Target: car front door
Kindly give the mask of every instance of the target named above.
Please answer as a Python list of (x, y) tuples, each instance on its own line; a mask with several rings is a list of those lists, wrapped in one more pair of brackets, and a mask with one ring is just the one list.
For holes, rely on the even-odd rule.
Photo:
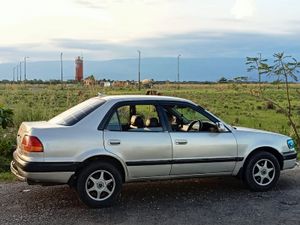
[(235, 138), (229, 130), (221, 132), (218, 130), (216, 125), (217, 119), (213, 117), (202, 108), (193, 105), (183, 104), (179, 104), (165, 105), (164, 108), (165, 115), (170, 124), (169, 128), (173, 146), (173, 155), (171, 175), (211, 174), (218, 173), (231, 173), (233, 170), (236, 163), (239, 159), (237, 157), (237, 146)]
[(170, 162), (172, 158), (172, 146), (170, 136), (166, 129), (162, 126), (160, 113), (156, 105), (150, 104), (126, 103), (128, 104), (116, 107), (109, 116), (110, 117), (104, 131), (104, 145), (106, 150), (116, 155), (126, 163), (130, 179), (131, 178), (137, 178), (161, 176), (169, 176), (171, 168)]

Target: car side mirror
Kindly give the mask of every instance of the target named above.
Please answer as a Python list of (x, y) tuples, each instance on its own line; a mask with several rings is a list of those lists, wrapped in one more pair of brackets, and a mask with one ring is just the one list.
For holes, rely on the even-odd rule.
[(227, 129), (223, 123), (221, 122), (217, 122), (216, 124), (219, 132), (226, 132), (227, 130)]

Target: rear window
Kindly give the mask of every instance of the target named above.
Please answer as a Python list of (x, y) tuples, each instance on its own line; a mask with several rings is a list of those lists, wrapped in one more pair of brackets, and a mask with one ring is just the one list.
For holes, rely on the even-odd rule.
[(92, 112), (102, 105), (106, 101), (98, 97), (96, 97), (87, 100), (69, 109), (49, 120), (50, 123), (54, 123), (60, 125), (71, 126), (75, 124)]

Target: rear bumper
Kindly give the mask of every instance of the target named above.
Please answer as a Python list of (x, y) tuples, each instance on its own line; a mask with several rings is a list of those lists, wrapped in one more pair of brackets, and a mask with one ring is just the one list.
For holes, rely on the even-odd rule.
[(291, 169), (295, 167), (297, 164), (297, 152), (292, 152), (290, 153), (283, 153), (283, 160), (284, 158), (283, 165), (283, 170), (287, 169)]
[(11, 172), (16, 176), (19, 181), (25, 181), (30, 184), (38, 183), (39, 184), (55, 183), (62, 184), (68, 183), (69, 180), (74, 173), (76, 168), (74, 163), (61, 163), (29, 162), (25, 161), (16, 155), (15, 151), (13, 159), (10, 166)]
[(12, 161), (10, 165), (10, 169), (12, 173), (16, 176), (18, 180), (22, 181), (26, 181), (26, 178), (27, 174), (22, 170), (16, 166), (15, 161)]

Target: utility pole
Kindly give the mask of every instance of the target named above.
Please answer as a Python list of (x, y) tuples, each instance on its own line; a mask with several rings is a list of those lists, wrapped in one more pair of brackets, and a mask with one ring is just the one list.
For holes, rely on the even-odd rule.
[(15, 82), (15, 67), (13, 67), (13, 82)]
[(16, 65), (17, 73), (17, 83), (19, 79), (19, 67), (20, 66)]
[(21, 75), (22, 73), (21, 61), (19, 64), (20, 70), (20, 81), (22, 81)]
[(62, 56), (63, 58), (63, 54), (61, 51), (60, 56), (60, 62), (61, 76), (61, 84), (63, 88), (63, 61)]
[(26, 82), (27, 78), (26, 71), (27, 73), (26, 68), (26, 59), (30, 57), (26, 56), (24, 58), (24, 81)]
[(181, 54), (180, 53), (177, 57), (177, 76), (178, 88), (177, 86), (178, 90), (180, 87), (179, 83), (180, 79), (180, 73), (179, 66), (179, 62)]
[(137, 51), (139, 55), (138, 66), (138, 88), (139, 92), (141, 88), (140, 85), (140, 70), (141, 56), (141, 52), (142, 51), (138, 50)]

